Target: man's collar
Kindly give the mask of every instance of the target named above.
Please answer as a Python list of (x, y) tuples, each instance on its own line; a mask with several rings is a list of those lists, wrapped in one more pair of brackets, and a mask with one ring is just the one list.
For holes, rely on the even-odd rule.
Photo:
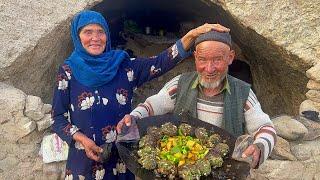
[[(230, 94), (231, 94), (230, 87), (227, 76), (223, 81), (224, 84), (222, 88), (219, 93), (223, 92), (225, 90)], [(196, 79), (194, 81), (191, 87), (193, 89), (197, 88), (198, 86), (201, 91), (203, 87), (201, 85), (199, 81), (199, 74)]]

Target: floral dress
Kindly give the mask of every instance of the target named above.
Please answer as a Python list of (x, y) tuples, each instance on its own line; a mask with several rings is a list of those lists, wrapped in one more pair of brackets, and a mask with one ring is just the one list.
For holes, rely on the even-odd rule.
[(88, 159), (82, 145), (72, 139), (72, 135), (78, 130), (94, 141), (99, 146), (105, 143), (111, 143), (115, 142), (117, 134), (115, 128), (117, 124), (125, 115), (130, 113), (131, 109), (133, 90), (148, 81), (159, 76), (173, 68), (179, 62), (189, 54), (183, 50), (181, 41), (178, 42), (157, 56), (150, 58), (139, 58), (123, 61), (119, 68), (117, 74), (111, 81), (104, 85), (96, 88), (90, 88), (81, 84), (75, 79), (69, 66), (65, 64), (60, 65), (54, 93), (52, 114), (54, 122), (52, 128), (69, 146), (69, 151), (66, 169), (66, 179), (134, 179), (134, 175), (130, 171), (126, 170), (124, 163), (120, 159), (115, 146), (113, 144), (111, 159), (106, 163), (101, 163)]

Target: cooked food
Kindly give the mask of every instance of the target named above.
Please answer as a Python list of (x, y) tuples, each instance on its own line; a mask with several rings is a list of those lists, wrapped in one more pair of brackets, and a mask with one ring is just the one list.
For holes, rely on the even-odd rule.
[[(221, 138), (218, 134), (211, 134), (204, 128), (197, 128), (192, 132), (193, 128), (188, 124), (181, 124), (178, 128), (171, 123), (166, 123), (161, 126), (161, 128), (153, 127), (148, 128), (147, 133), (144, 137), (142, 137), (139, 143), (139, 149), (138, 153), (139, 157), (139, 162), (143, 168), (150, 170), (154, 170), (154, 172), (162, 176), (172, 179), (179, 177), (185, 179), (198, 179), (202, 176), (206, 176), (210, 174), (212, 169), (223, 166), (223, 158), (228, 153), (229, 149), (228, 144), (222, 143)], [(195, 134), (195, 137), (190, 135)]]
[(172, 136), (176, 135), (177, 133), (177, 127), (171, 123), (169, 122), (170, 123), (166, 123), (161, 126), (161, 131), (163, 135)]
[(161, 130), (158, 128), (154, 126), (150, 127), (148, 127), (147, 130), (147, 134), (152, 136), (152, 137), (156, 139), (154, 140), (159, 140), (161, 138), (162, 134)]
[(186, 136), (191, 135), (192, 128), (189, 124), (183, 123), (179, 126), (179, 134)]

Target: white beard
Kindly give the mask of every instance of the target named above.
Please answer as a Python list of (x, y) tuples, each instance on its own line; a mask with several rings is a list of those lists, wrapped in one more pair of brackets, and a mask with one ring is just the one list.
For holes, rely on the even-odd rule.
[(205, 88), (210, 89), (214, 89), (219, 87), (223, 81), (225, 79), (226, 75), (223, 76), (218, 80), (214, 82), (206, 82), (202, 79), (200, 73), (199, 76), (199, 81), (200, 85), (204, 87)]

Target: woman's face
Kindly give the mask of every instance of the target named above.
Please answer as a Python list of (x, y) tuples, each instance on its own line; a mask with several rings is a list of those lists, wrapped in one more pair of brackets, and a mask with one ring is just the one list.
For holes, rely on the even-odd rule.
[(105, 49), (106, 45), (107, 38), (106, 34), (104, 30), (100, 25), (96, 24), (90, 24), (83, 27), (80, 32), (79, 35), (82, 45), (86, 50), (89, 54), (94, 55), (98, 55), (102, 54)]

